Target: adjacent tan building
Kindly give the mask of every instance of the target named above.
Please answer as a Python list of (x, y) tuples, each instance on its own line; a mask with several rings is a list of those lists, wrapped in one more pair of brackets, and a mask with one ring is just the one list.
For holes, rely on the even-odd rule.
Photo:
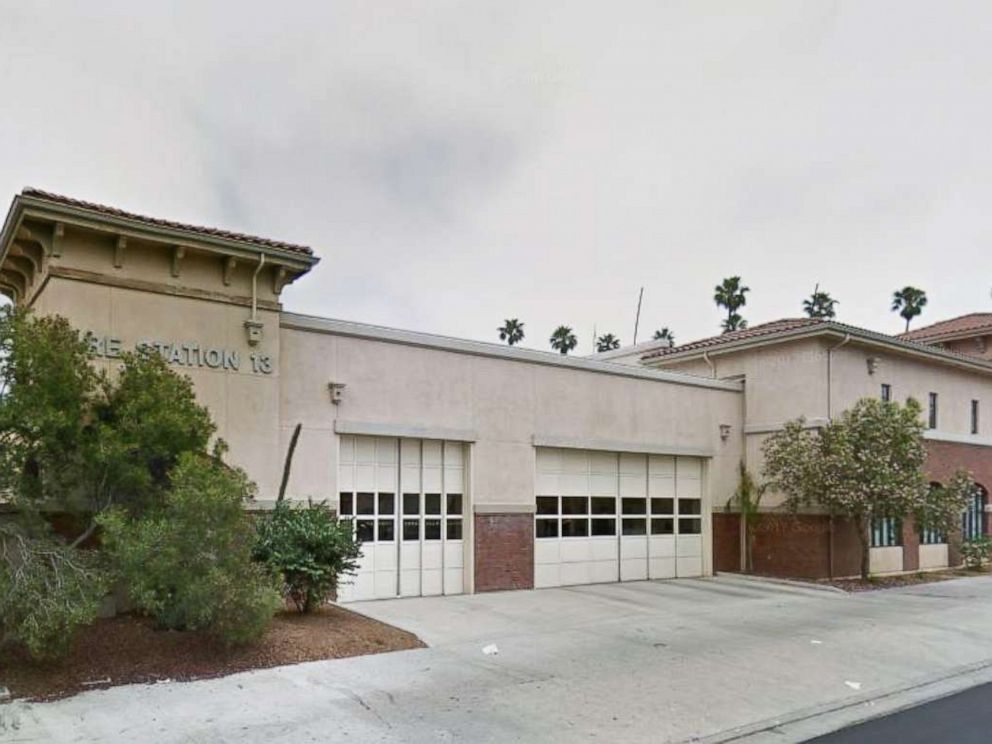
[[(815, 426), (866, 395), (913, 396), (925, 402), (936, 392), (937, 424), (928, 432), (936, 480), (964, 462), (984, 484), (991, 482), (992, 424), (980, 416), (992, 397), (992, 362), (960, 351), (980, 345), (959, 334), (942, 348), (828, 322), (792, 319), (669, 349), (653, 343), (585, 359), (297, 314), (281, 306), (281, 292), (319, 260), (308, 247), (162, 220), (29, 189), (15, 197), (0, 236), (0, 288), (20, 305), (64, 316), (90, 337), (96, 364), (111, 366), (122, 351), (150, 347), (191, 378), (200, 399), (212, 412), (233, 462), (247, 469), (259, 486), (259, 509), (268, 506), (276, 494), (290, 434), (297, 424), (303, 426), (289, 485), (291, 498), (325, 500), (352, 521), (365, 547), (361, 570), (342, 599), (421, 595), (712, 574), (740, 568), (739, 519), (724, 510), (741, 460), (760, 471), (760, 441), (786, 421), (803, 414)], [(759, 570), (787, 575), (840, 575), (848, 571), (850, 535), (822, 515), (784, 516), (771, 509), (758, 543)], [(884, 525), (884, 541), (872, 555), (879, 572), (943, 565), (956, 560), (947, 543), (914, 540), (912, 525)]]

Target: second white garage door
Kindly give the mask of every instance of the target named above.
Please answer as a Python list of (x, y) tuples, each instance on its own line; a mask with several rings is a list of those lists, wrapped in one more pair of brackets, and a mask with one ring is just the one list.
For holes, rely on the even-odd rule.
[(538, 448), (535, 529), (535, 587), (545, 587), (603, 582), (700, 576), (703, 572), (703, 461), (698, 458), (547, 448)]

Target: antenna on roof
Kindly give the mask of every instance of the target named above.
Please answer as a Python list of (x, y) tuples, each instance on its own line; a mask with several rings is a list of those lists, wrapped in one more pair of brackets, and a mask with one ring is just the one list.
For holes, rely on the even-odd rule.
[(643, 297), (644, 288), (643, 285), (640, 289), (639, 297), (637, 307), (633, 336), (633, 344), (637, 344), (637, 338), (642, 301)]

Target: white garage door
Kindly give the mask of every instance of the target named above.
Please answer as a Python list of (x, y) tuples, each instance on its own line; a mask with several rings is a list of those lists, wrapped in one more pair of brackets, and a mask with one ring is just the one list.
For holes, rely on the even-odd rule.
[(357, 575), (345, 580), (339, 590), (339, 600), (343, 602), (367, 599), (463, 593), (465, 572), (463, 522), (467, 509), (465, 482), (464, 445), (459, 442), (342, 435), (340, 443), (339, 476), (339, 512), (342, 518), (350, 519), (363, 551)]
[(630, 454), (538, 447), (535, 528), (535, 587), (544, 587), (604, 582), (700, 576), (703, 571), (702, 462), (700, 458)]

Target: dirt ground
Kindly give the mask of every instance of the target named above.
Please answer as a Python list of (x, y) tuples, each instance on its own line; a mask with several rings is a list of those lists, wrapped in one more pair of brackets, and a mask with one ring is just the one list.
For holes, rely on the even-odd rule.
[(937, 582), (956, 578), (980, 576), (989, 574), (988, 570), (978, 571), (967, 569), (947, 569), (949, 570), (871, 577), (867, 582), (860, 579), (845, 579), (825, 580), (821, 582), (837, 587), (849, 592), (859, 592)]
[(413, 634), (335, 606), (329, 606), (309, 615), (287, 612), (278, 614), (264, 637), (255, 644), (239, 647), (227, 647), (208, 635), (200, 633), (157, 630), (149, 619), (131, 615), (123, 615), (99, 621), (80, 631), (70, 655), (60, 661), (43, 664), (31, 661), (22, 649), (10, 647), (0, 650), (0, 685), (7, 686), (13, 697), (46, 700), (70, 696), (82, 691), (132, 683), (148, 683), (163, 680), (183, 681), (221, 676), (242, 671), (303, 662), (425, 647)]

